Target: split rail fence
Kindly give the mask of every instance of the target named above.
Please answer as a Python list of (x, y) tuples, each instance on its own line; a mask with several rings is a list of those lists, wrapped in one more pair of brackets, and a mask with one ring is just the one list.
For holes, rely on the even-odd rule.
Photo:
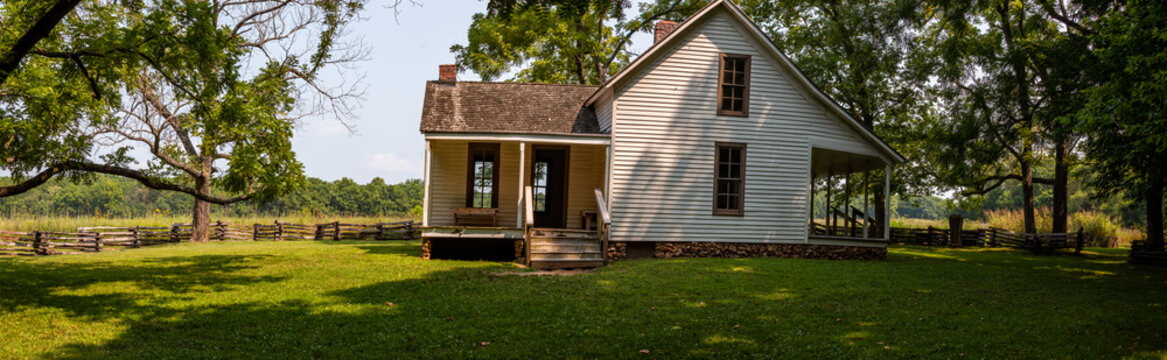
[[(0, 231), (0, 255), (28, 256), (70, 254), (100, 252), (109, 248), (133, 248), (186, 241), (192, 236), (192, 226), (189, 222), (164, 227), (79, 227), (76, 232), (52, 232), (38, 231), (26, 232)], [(209, 241), (282, 241), (305, 240), (411, 240), (416, 238), (413, 221), (369, 224), (348, 224), (337, 222), (310, 225), (281, 222), (277, 220), (273, 225), (259, 224), (245, 225), (217, 221), (210, 224)]]
[[(1082, 229), (1074, 233), (1017, 233), (1003, 229), (991, 227), (984, 229), (962, 230), (960, 234), (960, 246), (965, 247), (1005, 247), (1030, 250), (1035, 252), (1044, 253), (1052, 252), (1061, 249), (1071, 249), (1080, 254), (1084, 241)], [(948, 229), (942, 229), (931, 227), (925, 229), (911, 228), (898, 228), (892, 227), (890, 231), (891, 242), (898, 243), (931, 246), (946, 246), (950, 244), (952, 235)]]
[(1167, 265), (1167, 253), (1158, 249), (1155, 249), (1147, 245), (1146, 240), (1133, 241), (1131, 248), (1128, 261), (1131, 263), (1140, 264), (1146, 264)]

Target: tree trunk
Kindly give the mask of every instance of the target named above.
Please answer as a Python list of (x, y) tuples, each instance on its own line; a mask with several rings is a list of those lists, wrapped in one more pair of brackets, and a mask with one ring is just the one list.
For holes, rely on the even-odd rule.
[(1058, 141), (1055, 147), (1055, 168), (1053, 194), (1052, 227), (1051, 232), (1056, 233), (1068, 233), (1068, 207), (1067, 203), (1068, 193), (1068, 166), (1066, 158), (1068, 151), (1066, 141), (1067, 140), (1063, 139)]
[(1147, 227), (1147, 249), (1164, 252), (1164, 236), (1163, 217), (1164, 187), (1165, 185), (1163, 177), (1157, 175), (1152, 181), (1150, 187), (1146, 193)]
[[(191, 242), (204, 242), (209, 241), (210, 203), (196, 198), (193, 210), (192, 231)], [(201, 176), (196, 178), (196, 190), (201, 194), (210, 195), (210, 178), (207, 176)]]
[[(877, 238), (882, 238), (884, 235), (883, 228), (889, 225), (885, 210), (888, 205), (885, 201), (885, 189), (882, 181), (877, 181), (873, 184), (874, 186), (873, 204), (875, 214), (874, 218), (877, 226), (874, 230)], [(876, 176), (877, 180), (881, 178), (880, 176)], [(880, 172), (887, 171), (885, 170), (881, 170)]]
[(1023, 209), (1025, 233), (1037, 233), (1035, 221), (1034, 195), (1033, 186), (1032, 165), (1027, 161), (1021, 161), (1023, 197)]
[(1021, 168), (1023, 195), (1023, 209), (1025, 228), (1025, 233), (1036, 233), (1032, 168), (1034, 147), (1033, 120), (1033, 114), (1029, 88), (1030, 80), (1026, 67), (1026, 59), (1013, 53), (1019, 51), (1014, 41), (1015, 37), (1024, 38), (1026, 16), (1020, 14), (1016, 16), (1017, 22), (1015, 29), (1010, 23), (1012, 7), (1008, 2), (997, 3), (997, 12), (1001, 17), (999, 27), (1002, 31), (1006, 53), (1002, 54), (1003, 59), (1010, 62), (1015, 80), (1016, 91), (1013, 95), (1018, 108), (1018, 117), (1022, 130), (1022, 141), (1020, 153), (1016, 155)]

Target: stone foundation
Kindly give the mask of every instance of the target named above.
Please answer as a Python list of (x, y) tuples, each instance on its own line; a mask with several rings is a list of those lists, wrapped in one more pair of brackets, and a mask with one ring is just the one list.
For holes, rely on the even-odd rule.
[[(656, 242), (654, 246), (653, 257), (658, 258), (689, 257), (721, 257), (725, 258), (768, 257), (799, 258), (841, 260), (845, 259), (854, 260), (869, 260), (886, 259), (887, 251), (885, 247), (868, 247), (800, 244), (765, 244), (714, 242)], [(627, 258), (628, 250), (628, 244), (624, 242), (611, 242), (607, 250), (610, 260), (621, 260)]]
[(607, 249), (607, 255), (609, 260), (622, 260), (627, 258), (627, 243), (623, 242), (609, 242), (609, 245)]
[(428, 260), (431, 259), (431, 250), (432, 246), (431, 244), (431, 240), (427, 238), (423, 238), (421, 246), (422, 256), (421, 254), (422, 259)]
[(520, 239), (514, 240), (515, 262), (521, 264), (526, 264), (525, 257), (524, 240)]

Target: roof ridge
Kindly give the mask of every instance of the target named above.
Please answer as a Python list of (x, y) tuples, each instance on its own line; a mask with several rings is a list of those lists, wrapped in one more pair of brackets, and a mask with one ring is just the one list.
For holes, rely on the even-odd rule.
[[(561, 84), (549, 83), (527, 82), (501, 82), (479, 81), (464, 81), (460, 80), (456, 83), (488, 84), (507, 85), (535, 85), (550, 86), (573, 87), (599, 87), (602, 85), (574, 84)], [(435, 81), (431, 80), (431, 82), (437, 82)]]

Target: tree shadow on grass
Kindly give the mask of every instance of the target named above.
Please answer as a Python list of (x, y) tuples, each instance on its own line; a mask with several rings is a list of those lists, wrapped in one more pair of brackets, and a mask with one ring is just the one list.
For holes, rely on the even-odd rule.
[(385, 241), (341, 241), (337, 242), (329, 241), (321, 241), (320, 243), (328, 245), (335, 245), (353, 247), (361, 250), (370, 255), (398, 255), (415, 257), (420, 258), (421, 252), (420, 241), (416, 240), (411, 241), (403, 240), (387, 240)]
[[(643, 358), (642, 349), (654, 357), (960, 357), (989, 357), (1140, 356), (1167, 349), (1163, 340), (1152, 340), (1152, 332), (1164, 332), (1165, 315), (1157, 312), (1134, 318), (1125, 306), (1164, 297), (1163, 288), (1120, 293), (1125, 296), (1141, 296), (1133, 301), (1105, 291), (1080, 291), (1083, 286), (1114, 290), (1146, 283), (1110, 284), (1113, 279), (1085, 278), (1063, 271), (1032, 271), (1050, 262), (996, 254), (944, 253), (964, 260), (944, 258), (912, 259), (898, 255), (887, 261), (862, 262), (777, 259), (687, 259), (620, 262), (589, 274), (566, 277), (518, 277), (493, 274), (498, 267), (467, 266), (427, 272), (419, 276), (327, 291), (324, 303), (288, 299), (271, 303), (254, 302), (196, 307), (180, 314), (154, 315), (128, 322), (128, 328), (107, 343), (65, 345), (57, 358), (397, 358)], [(1131, 334), (1145, 334), (1140, 349), (1115, 351)], [(1117, 277), (1142, 276), (1111, 266)], [(391, 259), (409, 254), (368, 252)]]
[[(174, 310), (150, 304), (176, 300), (188, 300), (204, 293), (235, 289), (263, 282), (277, 282), (283, 277), (246, 275), (239, 272), (256, 268), (250, 263), (269, 256), (263, 255), (197, 255), (140, 259), (131, 264), (119, 262), (55, 262), (13, 261), (0, 263), (0, 298), (0, 313), (8, 313), (33, 308), (49, 308), (60, 309), (69, 315), (95, 320), (120, 318), (128, 314), (155, 316), (170, 316)], [(148, 302), (141, 301), (142, 291), (162, 294)]]

